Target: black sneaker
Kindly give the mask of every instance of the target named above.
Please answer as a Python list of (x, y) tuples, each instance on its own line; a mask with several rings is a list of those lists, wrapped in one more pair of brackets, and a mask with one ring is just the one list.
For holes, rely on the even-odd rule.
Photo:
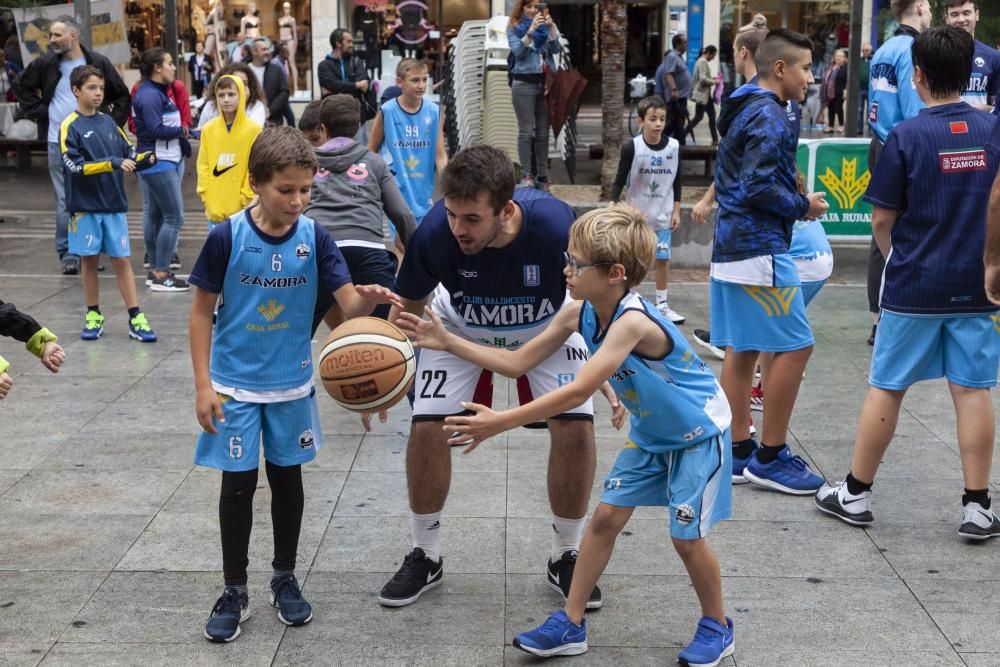
[(287, 626), (302, 626), (312, 620), (313, 616), (311, 605), (304, 598), (294, 575), (285, 575), (272, 580), (270, 584), (270, 601), (272, 606), (278, 609), (278, 619)]
[(145, 282), (146, 287), (151, 287), (155, 279), (155, 274), (151, 271), (147, 271)]
[(237, 638), (241, 633), (240, 624), (250, 617), (250, 610), (248, 594), (239, 592), (233, 587), (226, 587), (222, 595), (215, 604), (205, 628), (204, 635), (208, 640), (215, 642), (229, 642)]
[(143, 264), (143, 268), (145, 269), (149, 269), (150, 267), (150, 263), (148, 253), (146, 253), (145, 255), (144, 253)]
[[(551, 588), (562, 595), (564, 599), (568, 597), (578, 554), (574, 549), (563, 554), (559, 561), (554, 562), (549, 560), (547, 566), (547, 582)], [(600, 609), (603, 603), (602, 594), (599, 586), (595, 585), (586, 604), (586, 609)]]
[(181, 268), (181, 264), (178, 254), (174, 253), (171, 258), (169, 265), (170, 270), (176, 270)]
[(172, 273), (168, 273), (162, 278), (156, 278), (154, 274), (150, 288), (152, 291), (165, 292), (180, 292), (189, 290), (190, 286), (187, 282), (177, 277)]
[(710, 331), (701, 329), (695, 329), (693, 332), (694, 341), (698, 344), (707, 349), (720, 360), (725, 360), (725, 351), (722, 349), (717, 347), (711, 343)]
[(66, 254), (61, 261), (61, 270), (63, 275), (77, 275), (80, 271), (80, 261), (78, 257)]
[(963, 521), (958, 532), (960, 536), (968, 539), (981, 541), (994, 537), (1000, 536), (1000, 520), (991, 509), (986, 509), (976, 502), (971, 502), (963, 506)]
[(378, 598), (381, 605), (393, 607), (401, 607), (411, 604), (417, 600), (422, 593), (441, 584), (443, 577), (443, 558), (437, 564), (427, 557), (421, 548), (415, 548), (405, 556), (403, 564), (394, 576), (382, 589)]

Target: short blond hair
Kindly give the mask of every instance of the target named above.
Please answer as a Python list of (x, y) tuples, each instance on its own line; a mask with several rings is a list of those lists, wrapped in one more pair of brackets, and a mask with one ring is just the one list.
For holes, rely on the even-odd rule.
[(616, 203), (604, 208), (595, 209), (579, 217), (569, 229), (569, 242), (578, 250), (587, 255), (593, 264), (619, 264), (624, 267), (626, 287), (630, 289), (643, 281), (654, 263), (657, 240), (644, 215), (637, 207), (628, 203)]
[(405, 79), (409, 72), (416, 70), (421, 70), (428, 71), (429, 69), (427, 62), (425, 61), (412, 58), (404, 58), (397, 64), (396, 73), (396, 79)]

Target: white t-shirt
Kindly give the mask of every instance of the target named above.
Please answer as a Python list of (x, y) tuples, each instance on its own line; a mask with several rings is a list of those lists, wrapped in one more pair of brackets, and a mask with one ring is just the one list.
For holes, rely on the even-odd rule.
[(264, 85), (264, 77), (266, 66), (267, 65), (257, 66), (250, 62), (249, 66), (256, 76), (262, 89)]
[[(261, 128), (265, 127), (267, 116), (267, 110), (262, 102), (256, 101), (246, 109), (246, 117), (259, 124)], [(219, 115), (214, 101), (210, 100), (205, 103), (199, 118), (198, 129), (203, 128), (206, 123)]]

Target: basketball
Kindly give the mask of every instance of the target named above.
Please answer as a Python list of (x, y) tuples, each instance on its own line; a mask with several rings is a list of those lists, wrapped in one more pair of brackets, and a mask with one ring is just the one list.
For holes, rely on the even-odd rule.
[(373, 317), (362, 317), (349, 320), (333, 330), (324, 342), (319, 357), (319, 369), (324, 388), (338, 404), (349, 410), (362, 413), (385, 409), (394, 405), (405, 396), (415, 372), (414, 350), (405, 334), (388, 321)]

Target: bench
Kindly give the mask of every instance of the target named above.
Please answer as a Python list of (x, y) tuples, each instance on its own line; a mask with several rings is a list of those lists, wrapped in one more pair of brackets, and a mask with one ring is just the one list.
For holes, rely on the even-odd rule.
[(12, 139), (0, 136), (0, 151), (16, 150), (17, 165), (16, 169), (21, 172), (30, 170), (31, 164), (31, 155), (33, 151), (46, 152), (48, 151), (47, 141), (41, 139), (27, 140)]
[(717, 151), (717, 145), (685, 145), (680, 147), (680, 157), (681, 161), (699, 161), (703, 163), (703, 170), (700, 176), (683, 177), (685, 182), (691, 181), (701, 185), (711, 185), (714, 179), (714, 167)]

